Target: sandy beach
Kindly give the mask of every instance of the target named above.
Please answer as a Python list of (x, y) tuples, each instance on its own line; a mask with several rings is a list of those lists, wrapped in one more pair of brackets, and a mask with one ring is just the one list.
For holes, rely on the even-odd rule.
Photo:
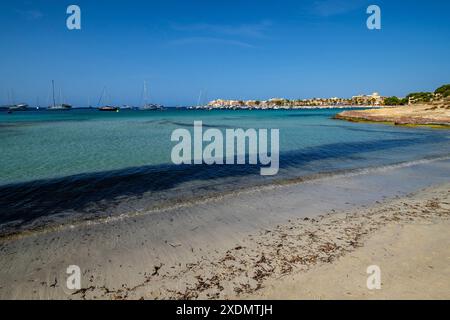
[[(332, 213), (317, 219), (299, 219), (271, 230), (267, 230), (251, 238), (253, 245), (231, 249), (217, 262), (224, 265), (215, 265), (214, 271), (204, 263), (193, 268), (197, 271), (195, 276), (199, 281), (196, 288), (227, 299), (379, 299), (450, 299), (450, 239), (448, 235), (450, 230), (450, 185), (446, 184), (439, 187), (429, 188), (418, 193), (364, 209), (342, 213)], [(379, 265), (382, 271), (382, 290), (368, 290), (366, 284), (367, 277), (366, 268), (374, 264)], [(219, 293), (224, 283), (231, 281), (235, 283), (245, 278), (248, 283), (223, 296)], [(204, 277), (205, 271), (213, 276), (209, 278)], [(186, 291), (196, 295), (196, 291)]]
[[(450, 166), (449, 160), (437, 160), (316, 179), (307, 182), (282, 185), (235, 194), (212, 200), (154, 213), (125, 216), (2, 239), (0, 246), (0, 297), (4, 299), (183, 299), (286, 298), (293, 299), (344, 298), (449, 298), (449, 285), (448, 278), (450, 197), (448, 179), (440, 173)], [(383, 273), (383, 290), (373, 293), (364, 288), (367, 265), (379, 264)], [(82, 289), (69, 291), (66, 287), (67, 268), (71, 265), (78, 265), (82, 272)], [(321, 201), (317, 201), (316, 195), (321, 193)]]
[[(435, 197), (423, 206), (417, 205), (418, 197), (424, 197), (424, 193), (411, 199), (416, 203), (409, 222), (404, 216), (395, 222), (390, 221), (380, 226), (376, 231), (372, 230), (360, 243), (360, 247), (349, 253), (345, 254), (331, 263), (323, 263), (312, 267), (308, 272), (298, 272), (280, 279), (268, 281), (265, 288), (246, 297), (253, 299), (306, 299), (310, 300), (331, 299), (356, 299), (360, 300), (375, 299), (392, 299), (396, 300), (417, 299), (450, 300), (450, 240), (448, 235), (450, 231), (449, 209), (449, 197), (444, 195), (448, 190), (441, 189), (442, 193)], [(379, 266), (381, 271), (381, 290), (368, 290), (366, 282), (369, 275), (366, 273), (367, 267), (375, 264)], [(447, 213), (442, 216), (424, 216), (415, 210), (428, 211), (440, 202), (446, 207)], [(408, 204), (402, 208), (390, 208), (392, 204), (376, 210), (391, 210), (408, 211)]]
[[(311, 0), (301, 1), (81, 1), (69, 4), (57, 0), (0, 1), (0, 21), (3, 25), (0, 90), (0, 301), (32, 300), (41, 301), (149, 301), (151, 312), (182, 316), (270, 316), (282, 313), (302, 315), (301, 300), (348, 300), (450, 300), (450, 42), (450, 1), (378, 1)], [(347, 314), (355, 312), (345, 303), (338, 303)]]

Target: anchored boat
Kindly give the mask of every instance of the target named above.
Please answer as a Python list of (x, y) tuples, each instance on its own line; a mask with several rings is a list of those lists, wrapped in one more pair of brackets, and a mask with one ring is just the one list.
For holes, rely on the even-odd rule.
[[(58, 105), (56, 105), (55, 94), (55, 89), (54, 80), (52, 80), (52, 89), (53, 101), (53, 105), (48, 107), (47, 110), (52, 111), (63, 111), (72, 109), (72, 106), (68, 104), (64, 103), (62, 103)], [(60, 90), (60, 100), (62, 99), (62, 95)]]
[(10, 106), (9, 106), (8, 110), (11, 112), (16, 111), (24, 111), (28, 110), (28, 104), (22, 103), (24, 104), (18, 104)]
[(119, 112), (120, 110), (120, 108), (119, 107), (109, 106), (102, 106), (104, 107), (99, 107), (98, 109), (99, 111), (110, 112)]
[(164, 110), (164, 107), (161, 105), (150, 103), (148, 103), (148, 96), (147, 83), (145, 80), (144, 83), (143, 93), (144, 105), (138, 110), (147, 111), (151, 111)]
[[(97, 110), (104, 112), (119, 112), (120, 110), (120, 108), (115, 106), (110, 105), (100, 106), (100, 103), (101, 103), (104, 96), (108, 97), (107, 93), (106, 92), (106, 87), (104, 87), (102, 91), (101, 95), (98, 102), (98, 106)], [(109, 98), (108, 100), (110, 100)]]

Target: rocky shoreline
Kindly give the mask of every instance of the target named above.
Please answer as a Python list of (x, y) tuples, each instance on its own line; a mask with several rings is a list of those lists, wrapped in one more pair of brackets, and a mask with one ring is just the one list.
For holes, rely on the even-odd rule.
[(363, 121), (387, 123), (398, 125), (408, 125), (429, 126), (446, 127), (450, 128), (450, 104), (440, 104), (438, 105), (417, 105), (388, 108), (365, 110), (355, 110), (345, 111), (336, 115), (335, 119), (357, 122)]

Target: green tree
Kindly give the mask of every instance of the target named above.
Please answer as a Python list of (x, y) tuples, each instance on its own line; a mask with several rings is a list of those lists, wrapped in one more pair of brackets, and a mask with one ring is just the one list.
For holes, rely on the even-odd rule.
[(407, 105), (409, 102), (408, 98), (404, 98), (400, 100), (400, 104), (403, 105)]
[(411, 93), (405, 98), (412, 99), (414, 103), (426, 103), (430, 102), (434, 95), (432, 94), (434, 93), (426, 92), (418, 92), (414, 93)]
[(384, 104), (388, 106), (393, 106), (400, 105), (402, 101), (402, 100), (395, 96), (391, 96), (393, 97), (389, 97), (385, 99)]
[(391, 96), (393, 97), (389, 97), (384, 100), (384, 104), (388, 106), (391, 106), (404, 105), (408, 104), (409, 99), (407, 98), (403, 98), (401, 99), (395, 96)]
[(440, 94), (444, 97), (446, 97), (450, 96), (450, 84), (449, 84), (441, 86), (437, 90), (436, 88), (435, 94)]

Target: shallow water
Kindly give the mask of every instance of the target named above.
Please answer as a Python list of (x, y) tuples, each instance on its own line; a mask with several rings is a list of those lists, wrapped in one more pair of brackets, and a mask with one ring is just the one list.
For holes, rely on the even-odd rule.
[[(91, 219), (95, 217), (143, 211), (241, 189), (320, 174), (329, 174), (402, 163), (406, 165), (419, 161), (450, 157), (450, 131), (401, 127), (376, 124), (352, 123), (331, 119), (334, 114), (343, 110), (202, 111), (174, 110), (159, 112), (126, 111), (118, 113), (104, 113), (93, 110), (73, 110), (68, 112), (20, 112), (12, 114), (0, 113), (0, 230), (6, 231), (34, 227), (61, 219)], [(223, 130), (227, 128), (280, 128), (280, 173), (272, 178), (259, 176), (259, 166), (246, 165), (186, 166), (172, 166), (170, 159), (171, 150), (174, 145), (170, 140), (171, 132), (178, 128), (192, 129), (195, 120), (202, 120), (205, 128), (214, 127)], [(441, 172), (444, 177), (449, 172)]]

